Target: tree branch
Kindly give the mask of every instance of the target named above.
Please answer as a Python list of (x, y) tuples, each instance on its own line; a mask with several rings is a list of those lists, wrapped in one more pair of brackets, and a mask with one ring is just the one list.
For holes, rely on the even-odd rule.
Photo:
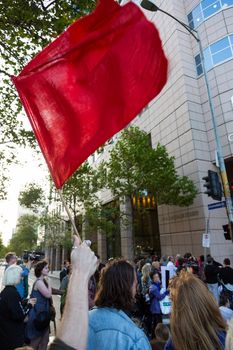
[(43, 10), (46, 11), (49, 7), (55, 3), (56, 3), (56, 0), (54, 0), (46, 6), (44, 5), (43, 0), (40, 0), (41, 5)]

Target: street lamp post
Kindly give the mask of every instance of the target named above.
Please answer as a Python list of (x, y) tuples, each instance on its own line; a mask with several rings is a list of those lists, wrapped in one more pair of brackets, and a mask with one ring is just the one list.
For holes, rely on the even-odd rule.
[(219, 164), (220, 174), (223, 186), (224, 193), (226, 201), (226, 209), (231, 231), (231, 237), (233, 241), (233, 209), (228, 180), (224, 161), (221, 143), (217, 127), (216, 117), (213, 102), (211, 93), (209, 83), (207, 72), (205, 66), (205, 62), (202, 45), (199, 36), (198, 31), (192, 28), (169, 13), (163, 10), (156, 5), (150, 0), (142, 0), (141, 5), (144, 9), (155, 12), (159, 11), (167, 15), (172, 18), (184, 27), (195, 39), (199, 46), (200, 53), (202, 66), (207, 90), (209, 106), (210, 106), (211, 117), (212, 121), (215, 138), (217, 154), (218, 162)]

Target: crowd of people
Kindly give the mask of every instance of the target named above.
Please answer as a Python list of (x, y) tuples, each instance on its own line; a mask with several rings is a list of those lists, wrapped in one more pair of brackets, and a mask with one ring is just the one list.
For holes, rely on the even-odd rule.
[[(105, 265), (99, 263), (99, 259), (84, 242), (82, 244), (76, 236), (70, 263), (66, 261), (60, 275), (61, 313), (62, 317), (55, 340), (50, 346), (50, 350), (100, 350), (113, 350), (117, 349), (132, 350), (146, 349), (185, 350), (203, 350), (220, 349), (233, 350), (233, 271), (229, 258), (224, 259), (223, 265), (217, 262), (208, 254), (206, 261), (202, 255), (197, 259), (190, 253), (173, 257), (164, 256), (160, 259), (156, 256), (138, 259), (132, 264), (124, 259), (110, 259)], [(46, 350), (48, 345), (50, 324), (52, 317), (52, 289), (48, 280), (49, 265), (44, 259), (33, 266), (36, 278), (28, 299), (28, 275), (30, 268), (30, 263), (26, 261), (22, 264), (17, 265), (15, 253), (7, 253), (6, 258), (7, 264), (3, 280), (4, 288), (0, 295), (0, 347), (5, 350), (15, 350), (28, 344), (29, 349)], [(164, 303), (167, 308), (164, 312)]]

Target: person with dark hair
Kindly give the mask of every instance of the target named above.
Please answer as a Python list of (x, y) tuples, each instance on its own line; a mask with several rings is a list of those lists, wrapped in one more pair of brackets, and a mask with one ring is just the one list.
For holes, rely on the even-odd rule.
[(222, 284), (223, 288), (223, 289), (222, 293), (226, 295), (228, 299), (230, 304), (230, 307), (233, 311), (233, 270), (230, 265), (231, 265), (230, 259), (229, 258), (225, 258), (223, 263), (224, 265), (224, 267), (220, 269), (219, 274), (219, 278)]
[(209, 254), (207, 257), (207, 264), (205, 267), (204, 271), (206, 279), (205, 281), (209, 290), (213, 295), (218, 303), (219, 301), (218, 281), (218, 275), (220, 271), (221, 267), (219, 267), (215, 262), (214, 264), (214, 260)]
[(220, 305), (219, 309), (222, 316), (225, 320), (230, 320), (233, 316), (233, 310), (230, 309), (230, 304), (229, 299), (228, 299), (226, 294), (222, 293), (220, 296), (219, 307)]
[(87, 350), (111, 350), (115, 349), (134, 350), (147, 350), (151, 349), (149, 341), (141, 329), (138, 328), (129, 317), (131, 311), (134, 304), (137, 282), (136, 274), (133, 266), (127, 261), (123, 259), (114, 259), (106, 265), (101, 274), (95, 301), (96, 308), (95, 308), (89, 312), (89, 326)]
[(155, 338), (150, 342), (152, 347), (152, 350), (164, 350), (165, 345), (169, 338), (170, 334), (170, 332), (168, 326), (162, 323), (158, 323), (154, 331), (155, 335)]
[(35, 266), (34, 271), (35, 275), (37, 278), (33, 285), (31, 296), (32, 297), (37, 299), (36, 307), (30, 310), (29, 314), (29, 318), (26, 327), (26, 336), (30, 341), (30, 346), (35, 350), (46, 350), (49, 340), (49, 323), (40, 329), (36, 326), (35, 320), (41, 312), (46, 311), (44, 312), (49, 312), (50, 307), (51, 303), (52, 289), (47, 279), (49, 271), (48, 262), (44, 260), (38, 262)]
[(70, 263), (67, 259), (66, 261), (64, 261), (63, 267), (61, 271), (60, 272), (59, 276), (60, 282), (61, 283), (63, 279), (67, 274), (68, 276), (69, 271), (69, 267)]

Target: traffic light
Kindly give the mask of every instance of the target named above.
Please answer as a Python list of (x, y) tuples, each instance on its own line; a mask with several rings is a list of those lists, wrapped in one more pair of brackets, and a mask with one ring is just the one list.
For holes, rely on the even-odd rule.
[(206, 186), (206, 190), (204, 193), (211, 197), (215, 200), (221, 201), (222, 197), (222, 189), (217, 172), (210, 170), (208, 170), (208, 176), (201, 178), (207, 182), (204, 185), (205, 188)]
[(226, 240), (231, 240), (231, 238), (230, 225), (228, 224), (226, 224), (222, 226), (224, 231), (224, 236)]

